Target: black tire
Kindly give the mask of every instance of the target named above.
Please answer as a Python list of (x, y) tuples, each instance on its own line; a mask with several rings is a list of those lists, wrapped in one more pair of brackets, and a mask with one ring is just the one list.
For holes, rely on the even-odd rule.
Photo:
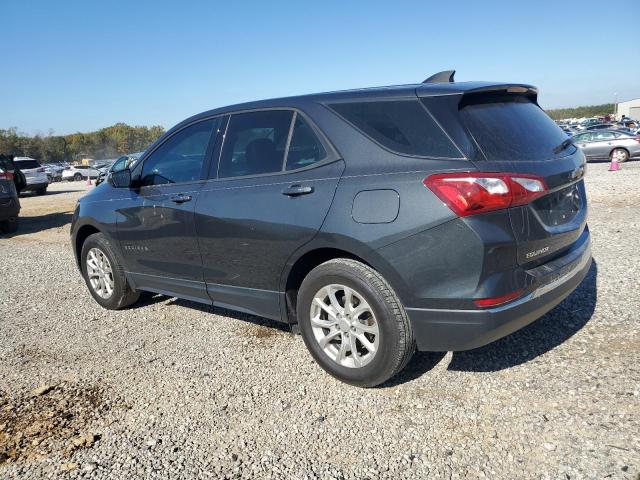
[[(140, 293), (131, 289), (127, 282), (122, 262), (105, 235), (101, 233), (96, 233), (89, 236), (84, 242), (81, 253), (81, 261), (82, 273), (88, 288), (92, 296), (102, 307), (112, 310), (116, 310), (124, 308), (134, 303), (138, 300)], [(87, 271), (87, 257), (91, 248), (97, 248), (103, 252), (111, 264), (114, 283), (113, 291), (110, 297), (106, 299), (97, 294), (91, 285)]]
[[(399, 299), (388, 283), (378, 272), (366, 265), (351, 259), (333, 259), (322, 264), (311, 271), (303, 281), (298, 293), (297, 308), (298, 323), (305, 343), (316, 362), (327, 372), (338, 379), (349, 384), (364, 387), (373, 387), (385, 382), (404, 368), (415, 351), (415, 340), (410, 321)], [(369, 363), (361, 367), (353, 368), (341, 365), (328, 356), (320, 346), (313, 333), (310, 316), (310, 311), (314, 296), (320, 289), (329, 284), (341, 284), (353, 289), (366, 300), (376, 317), (380, 333), (378, 349)]]
[(616, 154), (617, 153), (619, 163), (623, 163), (629, 160), (629, 153), (626, 149), (622, 148), (615, 148), (610, 154), (610, 160), (612, 160)]
[(76, 181), (80, 181), (84, 178), (83, 177), (80, 173), (75, 173), (73, 177), (73, 180)]
[(19, 224), (19, 222), (17, 218), (13, 218), (15, 219), (11, 219), (0, 222), (0, 231), (3, 233), (13, 233), (17, 232)]
[(47, 191), (47, 187), (42, 187), (44, 188), (39, 188), (36, 192), (36, 194), (40, 196), (41, 195), (45, 195)]

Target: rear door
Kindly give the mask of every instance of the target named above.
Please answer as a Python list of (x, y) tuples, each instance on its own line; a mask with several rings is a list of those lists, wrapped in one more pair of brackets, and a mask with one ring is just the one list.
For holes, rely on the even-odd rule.
[[(535, 91), (524, 88), (515, 89), (527, 93), (512, 93), (514, 89), (504, 90), (471, 92), (457, 99), (443, 99), (455, 112), (449, 111), (450, 120), (457, 117), (459, 130), (455, 135), (464, 132), (472, 148), (467, 148), (468, 155), (478, 170), (489, 172), (509, 172), (534, 175), (542, 178), (548, 187), (549, 193), (528, 205), (508, 209), (508, 213), (518, 245), (517, 257), (520, 264), (538, 263), (569, 248), (578, 240), (585, 228), (587, 208), (583, 178), (585, 166), (585, 158), (581, 151), (570, 143), (564, 143), (568, 138), (536, 103)], [(429, 106), (431, 100), (426, 98), (425, 105)]]
[(289, 110), (266, 110), (231, 114), (224, 138), (224, 144), (218, 150), (219, 163), (211, 173), (211, 178), (201, 192), (196, 207), (196, 225), (204, 267), (204, 277), (210, 297), (216, 305), (227, 306), (275, 319), (280, 319), (279, 279), (286, 261), (295, 250), (312, 239), (319, 229), (330, 207), (343, 166), (335, 153), (303, 114)]
[(592, 140), (590, 144), (590, 153), (593, 159), (608, 159), (609, 154), (614, 147), (613, 144), (615, 137), (614, 133), (609, 131), (597, 131), (593, 133)]
[(204, 171), (207, 164), (206, 159), (210, 152), (211, 133), (216, 131), (220, 119), (214, 118), (192, 124), (178, 131), (168, 138), (135, 167), (133, 174), (137, 179), (138, 187), (128, 191), (124, 198), (118, 199), (117, 214), (117, 227), (119, 239), (129, 276), (138, 288), (175, 295), (200, 301), (209, 300), (203, 280), (201, 259), (194, 225), (194, 208), (203, 185)]

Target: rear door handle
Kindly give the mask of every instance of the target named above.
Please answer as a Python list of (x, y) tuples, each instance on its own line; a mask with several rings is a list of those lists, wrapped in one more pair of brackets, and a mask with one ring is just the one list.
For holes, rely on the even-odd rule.
[(292, 185), (281, 192), (282, 194), (287, 196), (292, 197), (310, 194), (315, 190), (310, 186)]
[(188, 202), (192, 200), (192, 196), (180, 193), (173, 196), (170, 199), (172, 202), (180, 204), (183, 203)]

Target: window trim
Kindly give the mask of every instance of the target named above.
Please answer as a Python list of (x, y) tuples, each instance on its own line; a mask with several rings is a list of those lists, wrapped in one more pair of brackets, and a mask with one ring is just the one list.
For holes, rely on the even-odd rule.
[[(217, 159), (212, 159), (217, 165), (214, 177), (210, 175), (207, 180), (222, 181), (259, 178), (284, 175), (302, 172), (326, 165), (342, 159), (342, 157), (337, 150), (324, 133), (306, 113), (296, 107), (279, 106), (275, 107), (267, 107), (246, 109), (231, 111), (225, 113), (229, 118), (219, 147), (215, 153), (217, 154)], [(220, 178), (218, 175), (222, 151), (223, 150), (228, 128), (231, 122), (231, 115), (267, 111), (283, 111), (281, 110), (293, 112), (292, 121), (289, 128), (288, 138), (282, 165), (281, 170), (276, 172), (269, 172), (260, 174), (225, 177)], [(297, 115), (300, 115), (303, 119), (310, 127), (325, 150), (326, 154), (325, 158), (307, 166), (292, 170), (286, 170), (286, 164), (288, 156), (288, 152)]]
[[(423, 103), (419, 97), (389, 97), (387, 98), (377, 98), (357, 99), (351, 98), (324, 102), (322, 105), (360, 133), (368, 140), (372, 142), (384, 150), (393, 154), (409, 158), (462, 161), (468, 161), (468, 159), (457, 144)], [(331, 107), (331, 105), (338, 104), (369, 103), (396, 102), (411, 102), (416, 101), (432, 120), (460, 154), (460, 157), (445, 157), (430, 155), (419, 155), (400, 152), (386, 146), (381, 143)]]

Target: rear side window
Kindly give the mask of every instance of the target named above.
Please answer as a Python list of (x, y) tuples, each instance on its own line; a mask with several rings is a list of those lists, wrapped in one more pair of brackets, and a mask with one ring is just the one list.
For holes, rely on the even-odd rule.
[(542, 160), (565, 156), (576, 151), (573, 147), (554, 153), (554, 149), (567, 139), (566, 135), (544, 111), (527, 97), (520, 95), (486, 95), (465, 97), (460, 112), (462, 122), (469, 131), (488, 160), (497, 161), (521, 161)]
[(287, 156), (286, 170), (291, 170), (306, 167), (320, 161), (326, 157), (326, 152), (313, 130), (300, 114), (296, 114), (296, 118)]
[(219, 164), (218, 177), (223, 178), (271, 173), (283, 171), (285, 153), (293, 116), (293, 112), (286, 110), (270, 110), (235, 114), (231, 116), (226, 133)]
[(33, 169), (40, 168), (40, 164), (35, 160), (17, 160), (19, 161), (15, 161), (15, 164), (18, 168), (23, 169)]
[(393, 101), (377, 101), (350, 103), (339, 103), (328, 105), (336, 112), (376, 142), (392, 151), (403, 154), (426, 157), (453, 158), (462, 158), (461, 154), (455, 146), (418, 100), (395, 100)]

